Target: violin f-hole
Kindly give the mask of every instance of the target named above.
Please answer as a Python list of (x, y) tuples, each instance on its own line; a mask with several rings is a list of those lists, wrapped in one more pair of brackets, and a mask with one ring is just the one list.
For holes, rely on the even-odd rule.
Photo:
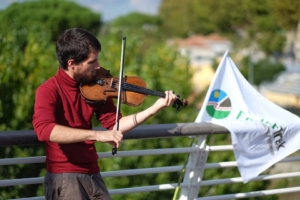
[(112, 92), (114, 93), (117, 92), (117, 89), (115, 88), (114, 88), (110, 90), (104, 90), (103, 93), (104, 95), (108, 95), (105, 93)]

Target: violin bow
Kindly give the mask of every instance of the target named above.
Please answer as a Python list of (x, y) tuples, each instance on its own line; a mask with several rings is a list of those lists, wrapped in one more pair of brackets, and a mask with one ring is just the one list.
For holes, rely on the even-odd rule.
[[(122, 84), (123, 80), (124, 63), (125, 51), (126, 41), (126, 37), (123, 37), (122, 39), (122, 43), (121, 60), (120, 65), (119, 82), (118, 98), (117, 103), (116, 120), (116, 129), (118, 132), (119, 128), (119, 119), (121, 103), (121, 98), (123, 83)], [(116, 144), (112, 149), (112, 154), (115, 158), (117, 155), (117, 149)]]

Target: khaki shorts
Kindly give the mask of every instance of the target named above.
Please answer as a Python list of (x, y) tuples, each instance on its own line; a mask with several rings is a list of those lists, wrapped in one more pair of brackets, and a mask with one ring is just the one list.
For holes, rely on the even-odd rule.
[(111, 199), (105, 184), (100, 174), (101, 173), (93, 174), (69, 173), (62, 173), (56, 174), (48, 172), (47, 173), (44, 180), (44, 186), (45, 196), (46, 200), (111, 200)]

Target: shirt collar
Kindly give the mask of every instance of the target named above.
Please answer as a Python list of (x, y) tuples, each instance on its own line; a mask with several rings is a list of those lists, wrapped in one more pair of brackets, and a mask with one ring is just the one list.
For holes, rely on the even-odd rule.
[(57, 73), (57, 76), (59, 80), (59, 82), (65, 84), (63, 85), (71, 87), (76, 88), (74, 87), (78, 88), (79, 84), (76, 80), (72, 78), (61, 68), (60, 67)]

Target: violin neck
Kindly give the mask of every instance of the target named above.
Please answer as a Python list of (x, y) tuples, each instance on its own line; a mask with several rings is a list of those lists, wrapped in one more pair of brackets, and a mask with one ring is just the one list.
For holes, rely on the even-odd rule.
[(153, 90), (146, 88), (131, 84), (124, 82), (123, 85), (123, 89), (125, 90), (134, 92), (143, 94), (148, 95), (149, 95), (165, 98), (165, 93), (163, 92)]

